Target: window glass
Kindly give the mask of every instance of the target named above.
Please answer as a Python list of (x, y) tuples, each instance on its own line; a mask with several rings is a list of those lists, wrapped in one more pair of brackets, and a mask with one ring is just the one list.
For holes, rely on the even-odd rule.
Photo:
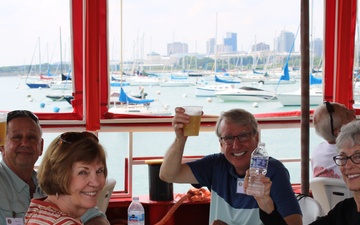
[[(57, 0), (50, 1), (38, 0), (30, 1), (20, 0), (18, 1), (2, 1), (0, 4), (0, 26), (2, 33), (0, 40), (1, 57), (0, 62), (0, 71), (1, 87), (0, 92), (3, 97), (1, 107), (2, 110), (27, 109), (37, 112), (72, 112), (72, 107), (66, 100), (72, 91), (71, 76), (71, 53), (70, 14), (69, 1)], [(62, 73), (65, 76), (61, 78)]]
[[(231, 108), (241, 107), (257, 113), (300, 110), (300, 13), (298, 1), (261, 2), (255, 6), (253, 1), (245, 1), (240, 4), (230, 1), (217, 1), (210, 3), (199, 1), (192, 2), (155, 0), (150, 2), (109, 0), (109, 47), (110, 75), (113, 79), (111, 86), (112, 99), (117, 105), (111, 104), (109, 111), (119, 113), (131, 109), (135, 112), (152, 114), (173, 113), (176, 106), (189, 105), (202, 105), (205, 114), (216, 115)], [(323, 35), (323, 1), (313, 1), (311, 19), (311, 66), (314, 70), (313, 76), (318, 79), (322, 79)], [(118, 95), (122, 89), (129, 95), (155, 100), (147, 105), (147, 112), (138, 106), (120, 106)], [(321, 84), (314, 84), (312, 90), (314, 101), (311, 108), (315, 108), (322, 101)], [(294, 91), (298, 91), (293, 100), (288, 96)]]

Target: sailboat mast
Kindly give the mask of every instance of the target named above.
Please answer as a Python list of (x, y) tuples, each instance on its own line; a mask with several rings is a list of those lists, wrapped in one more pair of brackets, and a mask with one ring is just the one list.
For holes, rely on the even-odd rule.
[(39, 73), (41, 74), (42, 73), (41, 62), (41, 52), (40, 41), (40, 37), (38, 37), (39, 49)]
[(120, 2), (120, 77), (121, 77), (120, 81), (120, 85), (122, 88), (123, 76), (123, 7), (122, 0)]
[(215, 42), (214, 46), (215, 50), (214, 48), (215, 55), (214, 70), (216, 74), (217, 68), (217, 37), (218, 21), (218, 13), (216, 13), (216, 22), (215, 37)]
[(314, 48), (313, 25), (313, 12), (314, 4), (313, 0), (311, 2), (310, 25), (310, 56), (310, 74), (312, 74), (314, 67)]
[(61, 31), (61, 27), (59, 27), (60, 39), (60, 64), (61, 74), (63, 74), (63, 70), (62, 59), (62, 42)]

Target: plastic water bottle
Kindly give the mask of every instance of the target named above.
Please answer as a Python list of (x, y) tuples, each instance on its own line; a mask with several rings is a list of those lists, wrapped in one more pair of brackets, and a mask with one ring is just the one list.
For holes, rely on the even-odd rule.
[(261, 176), (265, 176), (267, 172), (267, 169), (269, 157), (268, 153), (266, 152), (265, 145), (264, 143), (260, 142), (257, 148), (252, 152), (250, 166), (250, 174), (249, 183), (248, 187), (246, 191), (246, 194), (260, 197), (264, 195), (264, 186), (260, 179)]
[(133, 201), (131, 203), (128, 208), (128, 224), (131, 225), (145, 225), (145, 212), (143, 207), (139, 200), (139, 197), (133, 197)]

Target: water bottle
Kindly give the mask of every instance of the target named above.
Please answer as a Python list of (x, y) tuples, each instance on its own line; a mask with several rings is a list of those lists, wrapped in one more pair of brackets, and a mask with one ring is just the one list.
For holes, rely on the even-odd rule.
[(133, 197), (133, 201), (131, 203), (128, 208), (128, 225), (145, 225), (145, 212), (143, 207), (139, 200), (139, 197)]
[(269, 156), (266, 151), (264, 143), (260, 142), (257, 148), (252, 152), (250, 164), (250, 172), (249, 183), (248, 187), (246, 191), (246, 194), (260, 197), (264, 195), (264, 186), (260, 179), (261, 175), (265, 176), (267, 172), (267, 168), (268, 164)]

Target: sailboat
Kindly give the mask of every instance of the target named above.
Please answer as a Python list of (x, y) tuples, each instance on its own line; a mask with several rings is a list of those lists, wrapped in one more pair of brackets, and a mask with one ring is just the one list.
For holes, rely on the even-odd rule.
[(225, 75), (221, 75), (215, 74), (215, 82), (226, 83), (241, 83), (241, 80), (238, 78), (234, 78), (236, 77), (231, 76), (227, 73), (223, 74)]
[(71, 73), (71, 69), (69, 70), (67, 74), (63, 74), (63, 70), (62, 55), (62, 45), (61, 30), (61, 26), (59, 31), (60, 37), (60, 60), (61, 80), (59, 81), (55, 81), (51, 83), (51, 89), (54, 90), (72, 90), (73, 85), (72, 84)]
[[(310, 74), (310, 78), (309, 83), (310, 81), (309, 98), (309, 105), (313, 106), (317, 106), (323, 102), (323, 92), (321, 86), (322, 82), (321, 78), (314, 77), (313, 74)], [(291, 92), (278, 93), (277, 96), (278, 101), (284, 106), (300, 106), (301, 104), (301, 88), (298, 89), (298, 90)]]
[(284, 66), (283, 73), (279, 78), (268, 78), (268, 76), (265, 76), (263, 77), (264, 79), (259, 80), (258, 83), (261, 83), (265, 85), (276, 85), (291, 84), (295, 84), (296, 82), (296, 80), (295, 79), (290, 77), (290, 75), (288, 65), (288, 60), (287, 60)]
[(124, 91), (123, 87), (120, 87), (120, 94), (118, 100), (120, 104), (114, 104), (114, 106), (108, 110), (112, 113), (123, 114), (131, 114), (152, 115), (171, 115), (171, 112), (170, 112), (168, 107), (164, 107), (164, 110), (158, 110), (150, 109), (150, 103), (155, 101), (152, 99), (138, 98), (131, 96)]
[[(321, 78), (317, 78), (311, 73), (310, 72), (309, 85), (310, 83), (309, 94), (309, 105), (312, 106), (316, 106), (322, 103), (323, 101), (323, 92), (321, 87), (322, 83), (322, 79)], [(300, 106), (301, 104), (301, 86), (298, 90), (291, 92), (278, 93), (277, 96), (278, 101), (284, 106)], [(286, 64), (289, 61), (287, 60)]]
[(214, 97), (216, 96), (216, 92), (228, 90), (236, 88), (234, 84), (238, 84), (242, 82), (241, 81), (240, 79), (229, 75), (226, 71), (221, 71), (225, 74), (222, 74), (218, 73), (217, 66), (217, 53), (218, 55), (217, 48), (218, 48), (217, 43), (217, 32), (218, 20), (218, 16), (216, 13), (216, 22), (215, 43), (215, 48), (214, 73), (214, 80), (216, 83), (220, 83), (222, 84), (208, 85), (197, 85), (195, 91), (195, 96), (200, 97)]
[[(41, 79), (40, 80), (41, 70), (41, 58), (40, 41), (40, 36), (35, 47), (34, 53), (32, 59), (30, 68), (27, 76), (25, 80), (26, 85), (30, 88), (32, 89), (39, 88), (37, 89), (46, 88), (50, 88), (50, 87), (49, 83)], [(40, 74), (38, 78), (30, 78), (30, 75), (32, 70), (33, 64), (33, 60), (35, 52), (37, 48), (38, 45), (39, 47), (39, 72)]]

